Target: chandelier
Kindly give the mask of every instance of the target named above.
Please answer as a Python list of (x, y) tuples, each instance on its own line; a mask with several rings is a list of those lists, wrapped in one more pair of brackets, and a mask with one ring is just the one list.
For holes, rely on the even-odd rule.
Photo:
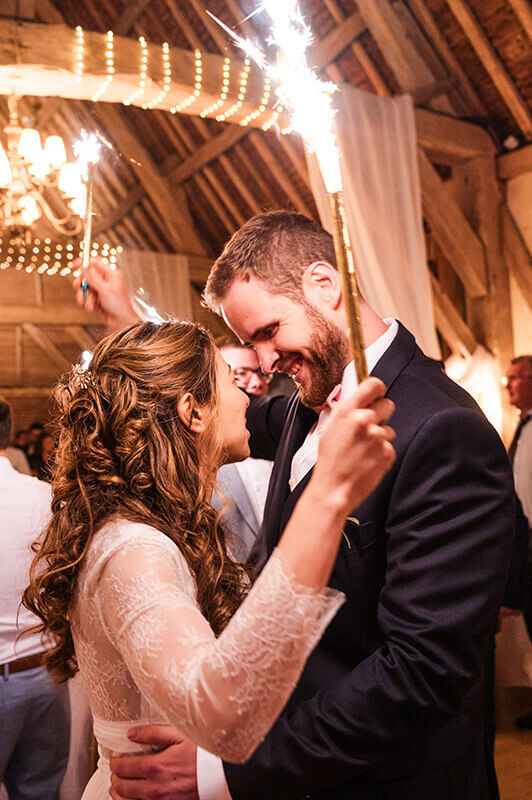
[[(42, 148), (39, 130), (20, 125), (18, 114), (18, 97), (11, 95), (8, 99), (9, 122), (4, 131), (7, 144), (6, 150), (0, 145), (0, 229), (21, 241), (29, 242), (32, 237), (32, 227), (41, 218), (49, 222), (57, 233), (63, 236), (75, 236), (80, 233), (86, 202), (86, 189), (79, 164), (75, 162), (68, 162), (64, 144), (61, 136), (48, 136)], [(55, 205), (63, 209), (61, 216), (54, 212), (50, 193), (55, 193)]]

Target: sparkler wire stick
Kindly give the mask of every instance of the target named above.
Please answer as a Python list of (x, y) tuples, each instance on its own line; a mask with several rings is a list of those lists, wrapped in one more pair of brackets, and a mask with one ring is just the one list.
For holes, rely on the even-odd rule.
[(327, 193), (333, 226), (332, 232), (338, 271), (342, 278), (342, 288), (347, 317), (349, 325), (351, 346), (357, 378), (359, 383), (368, 376), (360, 316), (359, 305), (359, 296), (354, 257), (351, 246), (345, 213), (344, 200), (342, 191)]
[(87, 194), (84, 221), (83, 249), (81, 270), (82, 277), (81, 288), (83, 296), (83, 303), (85, 303), (88, 291), (88, 282), (87, 278), (91, 252), (92, 228), (93, 192), (93, 168), (90, 162), (87, 166), (87, 175), (86, 186)]

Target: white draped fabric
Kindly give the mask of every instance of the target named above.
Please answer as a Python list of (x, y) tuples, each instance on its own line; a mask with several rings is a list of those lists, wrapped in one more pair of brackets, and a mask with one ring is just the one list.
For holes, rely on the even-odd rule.
[[(383, 317), (395, 317), (409, 329), (427, 355), (440, 359), (440, 350), (436, 334), (430, 282), (427, 266), (422, 220), (421, 196), (418, 171), (416, 133), (412, 98), (407, 95), (391, 99), (374, 96), (343, 83), (336, 105), (339, 109), (335, 119), (335, 128), (342, 159), (342, 173), (346, 213), (356, 261), (360, 290), (369, 304)], [(322, 224), (331, 231), (331, 220), (325, 190), (315, 157), (310, 157), (309, 164), (311, 183)]]
[(170, 314), (182, 319), (193, 319), (188, 258), (183, 255), (125, 249), (118, 256), (118, 265), (124, 274), (128, 290), (131, 295), (135, 295), (140, 288), (144, 289), (143, 299), (150, 305), (154, 306), (161, 315)]

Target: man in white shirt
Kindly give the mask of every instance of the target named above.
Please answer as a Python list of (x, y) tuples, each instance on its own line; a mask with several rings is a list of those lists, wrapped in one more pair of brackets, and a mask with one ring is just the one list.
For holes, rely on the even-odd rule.
[[(227, 527), (231, 534), (230, 548), (235, 558), (244, 563), (248, 559), (262, 522), (268, 485), (273, 465), (273, 460), (250, 457), (241, 462), (222, 466), (217, 475), (217, 483), (223, 495), (229, 502), (229, 507), (224, 511)], [(262, 372), (255, 352), (249, 348), (244, 347), (237, 342), (221, 345), (220, 351), (224, 359), (231, 368), (235, 381), (240, 388), (252, 396), (265, 396), (268, 391), (268, 380)], [(223, 508), (220, 499), (215, 493), (212, 504), (217, 508)]]
[(0, 399), (0, 542), (2, 565), (0, 580), (0, 781), (5, 784), (10, 800), (55, 800), (67, 764), (69, 741), (69, 708), (67, 686), (53, 685), (43, 664), (45, 646), (39, 634), (30, 634), (17, 640), (20, 631), (39, 623), (37, 619), (20, 605), (23, 592), (29, 582), (29, 568), (32, 556), (30, 545), (41, 534), (50, 516), (51, 491), (49, 485), (29, 476), (18, 473), (10, 463), (7, 452), (12, 426), (10, 405)]

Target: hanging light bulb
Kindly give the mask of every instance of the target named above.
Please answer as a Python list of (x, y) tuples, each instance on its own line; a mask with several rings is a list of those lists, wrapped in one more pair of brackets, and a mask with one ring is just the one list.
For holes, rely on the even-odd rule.
[(59, 136), (52, 135), (47, 137), (44, 149), (48, 162), (53, 169), (57, 170), (67, 163), (67, 157), (65, 147), (62, 138)]
[(22, 129), (18, 147), (18, 152), (23, 158), (32, 163), (36, 163), (39, 159), (42, 153), (40, 136), (38, 130), (27, 128)]
[(32, 225), (41, 215), (39, 207), (35, 199), (32, 195), (27, 195), (21, 199), (22, 212), (21, 210), (21, 219), (25, 225)]
[(12, 180), (12, 174), (8, 158), (3, 148), (0, 143), (0, 188), (7, 188), (10, 184)]
[(70, 201), (70, 205), (75, 214), (82, 218), (85, 215), (87, 198), (86, 188), (83, 184), (81, 187), (81, 191)]
[(58, 184), (59, 190), (63, 192), (68, 199), (72, 199), (78, 196), (81, 192), (83, 185), (81, 175), (81, 169), (77, 163), (66, 163), (61, 167), (59, 175)]

